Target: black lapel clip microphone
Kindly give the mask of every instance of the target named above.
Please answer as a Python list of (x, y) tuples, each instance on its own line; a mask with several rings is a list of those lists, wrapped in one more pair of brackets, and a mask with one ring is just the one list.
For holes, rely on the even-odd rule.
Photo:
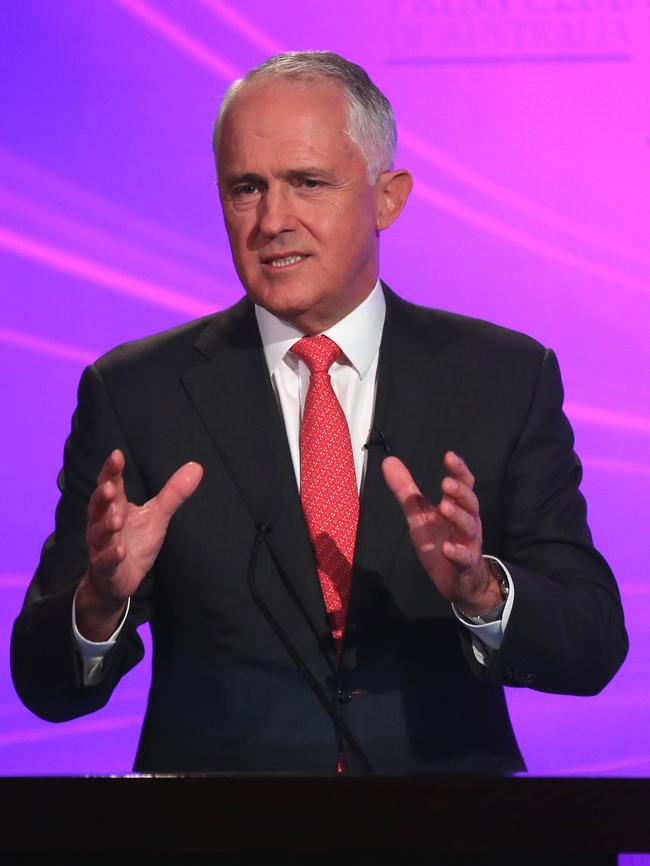
[(392, 451), (389, 440), (385, 433), (381, 430), (373, 427), (370, 432), (368, 439), (363, 447), (367, 450), (371, 448), (378, 447), (383, 448), (385, 456), (391, 455)]

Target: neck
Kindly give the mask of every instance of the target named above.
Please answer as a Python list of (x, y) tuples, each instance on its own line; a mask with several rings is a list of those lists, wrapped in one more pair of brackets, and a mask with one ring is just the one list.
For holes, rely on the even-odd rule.
[(283, 321), (300, 331), (307, 336), (315, 336), (328, 330), (348, 316), (366, 300), (372, 292), (376, 284), (376, 279), (372, 285), (344, 306), (325, 312), (313, 309), (290, 316), (277, 316)]

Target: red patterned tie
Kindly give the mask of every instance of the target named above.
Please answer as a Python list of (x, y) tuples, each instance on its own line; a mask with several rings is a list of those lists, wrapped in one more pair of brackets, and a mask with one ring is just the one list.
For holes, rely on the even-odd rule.
[(349, 430), (345, 416), (332, 387), (329, 372), (330, 366), (341, 353), (339, 347), (325, 335), (301, 338), (290, 350), (307, 365), (311, 373), (310, 383), (304, 406), (300, 443), (300, 484), (302, 505), (316, 557), (318, 574), (337, 652), (341, 651), (346, 622), (359, 511), (359, 499)]

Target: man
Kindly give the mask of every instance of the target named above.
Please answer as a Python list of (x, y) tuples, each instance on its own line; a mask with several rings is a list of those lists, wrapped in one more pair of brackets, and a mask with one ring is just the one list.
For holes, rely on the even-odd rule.
[(219, 192), (234, 262), (248, 297), (228, 311), (112, 351), (85, 372), (65, 457), (55, 534), (47, 542), (12, 638), (13, 673), (18, 693), (37, 714), (57, 722), (103, 707), (120, 677), (143, 657), (136, 626), (150, 620), (154, 644), (152, 685), (135, 767), (144, 771), (397, 772), (522, 770), (523, 765), (507, 715), (502, 685), (593, 695), (607, 683), (625, 658), (627, 642), (617, 588), (608, 567), (591, 544), (570, 427), (561, 410), (562, 388), (554, 355), (527, 337), (480, 322), (408, 305), (379, 282), (379, 235), (399, 216), (412, 186), (409, 172), (393, 169), (395, 130), (390, 106), (360, 68), (328, 52), (304, 52), (273, 57), (230, 88), (214, 128)]

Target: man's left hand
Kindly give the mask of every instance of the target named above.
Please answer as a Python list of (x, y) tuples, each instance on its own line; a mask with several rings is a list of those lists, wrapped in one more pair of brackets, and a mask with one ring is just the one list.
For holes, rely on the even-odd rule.
[(478, 615), (502, 603), (500, 586), (482, 556), (482, 532), (478, 500), (474, 491), (474, 477), (462, 459), (451, 451), (445, 454), (444, 463), (447, 473), (441, 484), (442, 496), (438, 506), (432, 505), (422, 494), (405, 465), (396, 457), (386, 457), (381, 467), (387, 484), (403, 509), (412, 542), (421, 564), (442, 596), (457, 606), (463, 613)]

